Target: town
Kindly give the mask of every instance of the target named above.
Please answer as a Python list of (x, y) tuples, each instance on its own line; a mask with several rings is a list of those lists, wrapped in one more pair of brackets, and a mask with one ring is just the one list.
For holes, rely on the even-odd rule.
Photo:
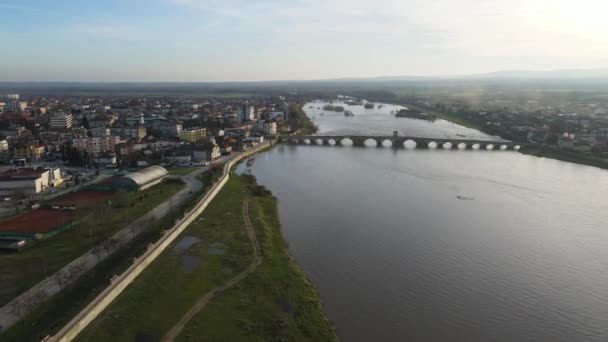
[(20, 200), (28, 196), (48, 191), (52, 192), (61, 187), (68, 187), (125, 169), (157, 165), (169, 168), (205, 165), (233, 152), (241, 152), (264, 141), (264, 136), (273, 136), (280, 132), (291, 132), (288, 105), (284, 97), (272, 97), (231, 100), (160, 97), (142, 98), (118, 97), (114, 98), (40, 97), (25, 98), (17, 94), (8, 94), (0, 98), (0, 160), (6, 163), (0, 174), (0, 194)]

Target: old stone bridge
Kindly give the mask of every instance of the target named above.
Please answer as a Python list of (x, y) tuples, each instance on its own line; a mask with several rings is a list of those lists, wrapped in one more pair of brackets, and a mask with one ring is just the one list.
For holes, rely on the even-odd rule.
[(344, 145), (388, 147), (413, 149), (416, 148), (422, 148), (461, 149), (488, 150), (519, 150), (520, 146), (508, 141), (500, 141), (465, 139), (433, 138), (424, 137), (386, 136), (346, 135), (334, 135), (330, 136), (316, 135), (308, 136), (278, 136), (276, 141), (294, 144), (304, 144), (326, 146), (340, 146)]

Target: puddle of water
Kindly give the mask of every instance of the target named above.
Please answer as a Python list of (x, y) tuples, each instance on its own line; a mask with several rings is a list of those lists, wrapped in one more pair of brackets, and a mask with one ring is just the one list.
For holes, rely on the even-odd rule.
[(197, 237), (193, 236), (184, 236), (179, 239), (179, 240), (171, 250), (171, 254), (176, 255), (180, 255), (194, 245), (195, 245), (201, 242), (201, 239)]

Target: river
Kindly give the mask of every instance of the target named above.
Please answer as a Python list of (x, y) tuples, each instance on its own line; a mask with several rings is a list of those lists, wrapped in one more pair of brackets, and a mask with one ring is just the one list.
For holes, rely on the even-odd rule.
[[(327, 314), (342, 341), (608, 341), (608, 190), (608, 172), (596, 168), (524, 155), (511, 151), (395, 150), (388, 148), (368, 148), (282, 145), (257, 156), (251, 168), (260, 183), (270, 188), (278, 198), (281, 223), (292, 254), (319, 291)], [(305, 106), (320, 128), (320, 134), (358, 133), (391, 135), (385, 130), (398, 130), (403, 134), (447, 137), (458, 134), (481, 138), (483, 133), (445, 122), (431, 122), (393, 117), (381, 111), (355, 112), (355, 117), (320, 115), (315, 103)]]

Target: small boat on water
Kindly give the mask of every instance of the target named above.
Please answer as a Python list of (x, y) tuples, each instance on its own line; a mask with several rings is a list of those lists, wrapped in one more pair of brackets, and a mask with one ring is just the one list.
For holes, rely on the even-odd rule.
[(474, 198), (473, 197), (459, 196), (461, 195), (457, 196), (458, 199), (463, 200), (474, 200)]
[(354, 116), (354, 113), (352, 111), (348, 111), (348, 110), (344, 112), (344, 116), (346, 117), (350, 117)]

